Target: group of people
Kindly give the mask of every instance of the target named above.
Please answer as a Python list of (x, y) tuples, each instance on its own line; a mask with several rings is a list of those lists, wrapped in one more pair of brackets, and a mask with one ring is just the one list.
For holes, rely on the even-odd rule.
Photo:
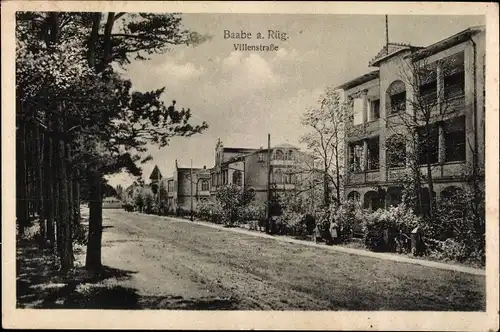
[(313, 233), (314, 241), (318, 242), (323, 239), (327, 244), (338, 244), (340, 237), (340, 232), (341, 230), (339, 225), (336, 221), (331, 215), (328, 210), (322, 217), (320, 221), (316, 223)]

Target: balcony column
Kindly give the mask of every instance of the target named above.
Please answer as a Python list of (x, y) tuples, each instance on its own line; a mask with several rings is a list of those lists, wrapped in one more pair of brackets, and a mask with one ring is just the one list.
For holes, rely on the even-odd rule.
[(365, 124), (368, 120), (368, 96), (367, 98), (368, 91), (366, 90), (364, 90), (361, 97), (362, 97), (363, 103), (363, 117), (362, 115), (363, 120), (363, 124)]
[(445, 161), (446, 152), (445, 139), (445, 135), (443, 126), (440, 124), (438, 128), (439, 129), (438, 144), (438, 162), (440, 163), (444, 163)]
[[(474, 70), (475, 62), (473, 45), (469, 42), (469, 45), (465, 48), (464, 53), (464, 91), (465, 115), (465, 123), (466, 141), (470, 142), (466, 149), (466, 164), (468, 168), (472, 169), (473, 165), (473, 149), (469, 148), (475, 146), (475, 136), (474, 132), (478, 129), (476, 125), (477, 119), (474, 119), (474, 103), (475, 93)], [(476, 92), (480, 94), (480, 91)]]
[(367, 170), (368, 162), (367, 158), (368, 156), (368, 143), (366, 139), (364, 140), (363, 141), (363, 162), (361, 166), (362, 166), (362, 170), (365, 171)]
[(436, 77), (436, 81), (437, 85), (436, 90), (438, 106), (441, 113), (441, 105), (444, 100), (444, 81), (443, 66), (441, 61), (437, 61)]

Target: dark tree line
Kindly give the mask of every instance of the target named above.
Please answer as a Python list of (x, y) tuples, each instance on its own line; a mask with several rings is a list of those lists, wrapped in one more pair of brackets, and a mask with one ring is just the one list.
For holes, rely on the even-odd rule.
[(17, 223), (20, 236), (35, 219), (39, 223), (41, 244), (53, 247), (62, 271), (69, 271), (73, 266), (73, 243), (80, 221), (80, 205), (83, 196), (88, 202), (90, 210), (87, 243), (86, 267), (91, 273), (98, 274), (101, 269), (102, 205), (104, 176), (125, 170), (134, 175), (141, 176), (141, 170), (137, 165), (146, 149), (145, 145), (148, 141), (164, 147), (173, 136), (189, 136), (201, 133), (208, 126), (205, 122), (195, 125), (190, 123), (191, 109), (179, 109), (173, 105), (167, 106), (162, 100), (164, 88), (143, 92), (133, 91), (131, 82), (120, 77), (113, 65), (124, 66), (134, 60), (147, 60), (147, 55), (163, 53), (172, 45), (195, 45), (204, 41), (208, 37), (182, 29), (181, 16), (173, 14), (18, 12), (16, 26), (16, 103)]

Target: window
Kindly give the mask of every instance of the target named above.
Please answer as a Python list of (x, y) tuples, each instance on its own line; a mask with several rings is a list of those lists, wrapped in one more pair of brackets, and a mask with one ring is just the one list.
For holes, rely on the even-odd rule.
[(296, 175), (290, 172), (284, 172), (283, 175), (283, 183), (288, 184), (292, 184), (296, 183)]
[(417, 79), (420, 79), (419, 93), (420, 99), (416, 102), (420, 102), (424, 104), (432, 104), (437, 102), (437, 63), (433, 63), (429, 65), (425, 65), (421, 68), (419, 68), (417, 75)]
[(209, 191), (209, 182), (207, 180), (203, 180), (202, 183), (202, 191)]
[(466, 156), (466, 148), (465, 125), (465, 116), (460, 117), (446, 121), (443, 125), (444, 138), (445, 144), (445, 162), (454, 161), (464, 161)]
[(406, 159), (406, 143), (403, 135), (397, 134), (390, 137), (387, 141), (386, 147), (387, 151), (388, 159), (387, 163), (389, 167), (401, 167), (405, 165)]
[(428, 83), (421, 85), (419, 90), (420, 90), (421, 101), (425, 103), (427, 103), (431, 104), (437, 101), (437, 80), (436, 82), (435, 80)]
[(286, 157), (287, 160), (293, 160), (294, 154), (293, 155), (293, 150), (289, 150)]
[(258, 161), (260, 162), (264, 162), (265, 160), (265, 153), (262, 151), (261, 150), (258, 154)]
[(378, 99), (374, 100), (371, 100), (369, 106), (370, 104), (370, 108), (368, 114), (368, 121), (372, 121), (376, 120), (380, 118), (380, 100)]
[(443, 62), (444, 90), (444, 98), (452, 98), (464, 95), (465, 81), (464, 52), (460, 52), (445, 59)]
[(397, 113), (406, 109), (406, 90), (402, 92), (398, 93), (391, 96), (391, 114)]
[(419, 164), (421, 165), (429, 163), (437, 163), (438, 161), (439, 134), (438, 124), (428, 124), (430, 125), (418, 128), (417, 132), (418, 136), (419, 148)]
[(284, 155), (282, 151), (281, 150), (277, 150), (275, 153), (275, 159), (279, 160), (283, 160), (284, 159)]
[(281, 170), (282, 169), (276, 169), (273, 174), (273, 182), (277, 184), (281, 184), (283, 181), (283, 174)]
[(216, 174), (212, 174), (212, 186), (215, 187), (216, 185)]
[(239, 171), (237, 170), (233, 172), (232, 179), (232, 183), (236, 185), (241, 186), (242, 184), (242, 173)]
[(395, 80), (397, 81), (392, 82), (388, 88), (386, 92), (386, 109), (390, 109), (390, 114), (394, 114), (405, 111), (406, 107), (406, 86), (404, 82), (400, 80)]
[(360, 196), (359, 192), (355, 191), (353, 191), (348, 194), (348, 200), (358, 202), (360, 201)]
[(350, 168), (352, 172), (358, 172), (363, 170), (364, 169), (363, 160), (363, 146), (362, 142), (357, 142), (359, 143), (355, 143), (350, 146)]
[(377, 136), (376, 138), (372, 138), (367, 140), (367, 165), (366, 169), (369, 170), (374, 170), (379, 169), (379, 139)]
[(228, 170), (223, 170), (222, 173), (222, 184), (224, 185), (228, 184)]
[(356, 98), (355, 100), (354, 98), (353, 108), (354, 116), (353, 125), (358, 125), (363, 123), (364, 100), (363, 98)]

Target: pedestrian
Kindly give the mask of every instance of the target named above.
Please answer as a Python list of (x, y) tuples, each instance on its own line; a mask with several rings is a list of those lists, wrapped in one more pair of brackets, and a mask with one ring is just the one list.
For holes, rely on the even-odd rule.
[(319, 243), (318, 242), (321, 238), (321, 234), (319, 225), (317, 222), (313, 231), (313, 239), (315, 243)]
[(337, 244), (338, 242), (339, 235), (338, 232), (339, 226), (335, 220), (333, 218), (330, 222), (330, 229), (329, 229), (331, 237), (332, 243)]

